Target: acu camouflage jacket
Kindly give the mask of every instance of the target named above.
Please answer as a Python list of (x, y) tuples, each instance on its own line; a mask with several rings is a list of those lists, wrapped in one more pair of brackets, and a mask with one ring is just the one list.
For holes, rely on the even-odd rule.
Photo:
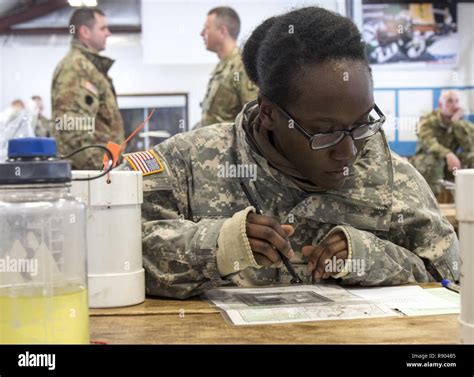
[(244, 67), (239, 50), (235, 48), (231, 55), (218, 63), (211, 75), (207, 88), (206, 94), (202, 104), (202, 118), (199, 127), (202, 127), (218, 123), (234, 122), (235, 118), (246, 103), (256, 99), (258, 93), (258, 89), (249, 79)]
[[(265, 214), (277, 217), (284, 223), (291, 223), (296, 229), (290, 241), (297, 256), (291, 260), (300, 276), (305, 274), (306, 266), (300, 251), (303, 245), (317, 244), (330, 232), (340, 228), (346, 234), (353, 259), (364, 266), (363, 271), (351, 272), (338, 280), (339, 284), (370, 286), (426, 282), (445, 278), (458, 280), (458, 241), (452, 226), (440, 213), (434, 197), (424, 179), (412, 166), (390, 151), (383, 133), (379, 133), (369, 139), (361, 151), (342, 188), (310, 194), (300, 189), (283, 174), (271, 167), (264, 158), (250, 148), (242, 126), (258, 108), (255, 101), (248, 104), (237, 118), (236, 124), (221, 124), (178, 135), (156, 146), (154, 150), (164, 168), (162, 172), (144, 176), (143, 233), (143, 252), (147, 294), (185, 299), (217, 286), (238, 284), (243, 286), (288, 283), (290, 278), (285, 269), (272, 268), (246, 269), (224, 277), (220, 275), (216, 266), (217, 239), (223, 223), (236, 212), (250, 206), (231, 167), (252, 166), (256, 169), (256, 179), (251, 187), (262, 205)], [(131, 169), (126, 162), (121, 168)]]

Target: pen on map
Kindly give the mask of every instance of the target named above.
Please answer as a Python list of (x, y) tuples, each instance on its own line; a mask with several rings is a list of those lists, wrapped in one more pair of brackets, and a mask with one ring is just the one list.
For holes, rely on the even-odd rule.
[[(280, 251), (276, 249), (282, 260), (287, 269), (293, 278), (290, 282), (292, 284), (298, 284), (303, 283), (303, 281), (296, 272), (288, 258)], [(256, 210), (257, 214), (263, 215), (263, 211), (262, 209), (256, 200), (252, 195), (247, 185), (244, 181), (240, 181), (240, 184), (244, 192), (250, 203)]]
[(441, 283), (443, 287), (444, 287), (458, 293), (460, 293), (460, 286), (452, 282), (447, 279), (443, 279)]

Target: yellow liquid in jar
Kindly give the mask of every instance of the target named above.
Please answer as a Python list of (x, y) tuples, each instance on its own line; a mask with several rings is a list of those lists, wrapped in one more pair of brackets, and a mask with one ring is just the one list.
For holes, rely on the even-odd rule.
[(37, 288), (32, 294), (14, 297), (5, 288), (0, 290), (0, 344), (89, 344), (88, 309), (88, 303), (87, 290), (82, 287), (75, 287), (74, 289), (68, 288), (55, 289), (52, 295), (40, 295)]

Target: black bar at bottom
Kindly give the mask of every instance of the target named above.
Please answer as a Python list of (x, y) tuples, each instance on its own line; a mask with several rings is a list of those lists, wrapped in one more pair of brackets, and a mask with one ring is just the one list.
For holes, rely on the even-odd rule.
[(342, 346), (330, 345), (306, 346), (302, 345), (274, 346), (201, 345), (165, 346), (130, 346), (108, 345), (76, 346), (0, 346), (0, 377), (21, 376), (205, 376), (273, 376), (378, 376), (450, 376), (474, 377), (474, 345), (412, 345), (408, 346), (362, 345)]

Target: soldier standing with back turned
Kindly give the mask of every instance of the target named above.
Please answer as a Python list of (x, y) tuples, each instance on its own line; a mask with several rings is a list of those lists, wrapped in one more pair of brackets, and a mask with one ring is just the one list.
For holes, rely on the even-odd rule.
[[(66, 154), (84, 146), (95, 144), (105, 145), (110, 141), (120, 144), (124, 138), (124, 130), (122, 118), (117, 104), (115, 90), (111, 79), (107, 73), (114, 62), (112, 59), (99, 55), (99, 52), (105, 50), (106, 40), (111, 34), (108, 28), (106, 17), (102, 11), (96, 8), (80, 8), (73, 13), (70, 22), (71, 31), (74, 35), (70, 50), (57, 67), (53, 76), (52, 89), (52, 101), (53, 117), (55, 124), (53, 135), (58, 140), (58, 149), (61, 154)], [(97, 149), (88, 149), (72, 158), (73, 169), (96, 169), (101, 167), (103, 152)]]

